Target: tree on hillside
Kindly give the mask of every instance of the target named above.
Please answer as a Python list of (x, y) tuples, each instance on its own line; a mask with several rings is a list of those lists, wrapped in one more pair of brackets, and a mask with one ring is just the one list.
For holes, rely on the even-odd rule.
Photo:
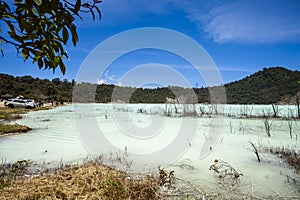
[[(80, 0), (73, 1), (65, 0), (14, 0), (13, 4), (8, 1), (0, 0), (0, 18), (1, 24), (5, 24), (7, 27), (0, 27), (0, 44), (4, 42), (15, 47), (18, 55), (22, 55), (23, 59), (26, 60), (30, 59), (37, 64), (40, 69), (53, 69), (54, 72), (57, 67), (59, 67), (62, 73), (65, 74), (65, 68), (64, 59), (68, 59), (68, 55), (64, 48), (68, 41), (72, 40), (73, 45), (76, 46), (78, 39), (75, 22), (76, 18), (82, 19), (82, 13), (90, 13), (94, 21), (95, 18), (95, 12), (101, 19), (101, 13), (98, 5), (103, 1), (97, 0), (87, 0), (87, 2), (83, 2)], [(2, 55), (4, 55), (4, 51), (0, 48)]]

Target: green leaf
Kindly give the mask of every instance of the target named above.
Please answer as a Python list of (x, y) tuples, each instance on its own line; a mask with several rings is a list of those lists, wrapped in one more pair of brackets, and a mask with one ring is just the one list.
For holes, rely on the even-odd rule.
[(81, 0), (77, 0), (75, 5), (74, 12), (76, 15), (79, 11), (81, 6)]
[(34, 0), (37, 5), (41, 5), (43, 3), (39, 0)]
[(6, 23), (9, 27), (12, 33), (13, 31), (15, 34), (15, 28), (10, 21), (6, 20), (5, 21)]
[(62, 55), (67, 59), (69, 59), (67, 51), (63, 50), (63, 51)]
[(0, 2), (3, 4), (5, 10), (6, 9), (9, 11), (7, 12), (11, 12), (10, 6), (5, 2), (3, 1)]
[(72, 41), (74, 46), (76, 46), (76, 45), (78, 41), (78, 36), (76, 31), (76, 27), (73, 23), (70, 27), (70, 29), (72, 36)]
[(8, 33), (11, 38), (21, 43), (23, 42), (23, 39), (19, 36), (15, 34), (17, 33), (11, 32), (9, 31)]
[(60, 69), (63, 75), (65, 75), (66, 69), (65, 65), (62, 60), (61, 58), (59, 59), (60, 63), (59, 62)]
[(26, 23), (23, 18), (19, 18), (19, 24), (18, 22), (19, 26), (19, 27), (22, 33), (24, 30), (24, 24)]
[(53, 58), (52, 60), (49, 60), (48, 64), (50, 69), (51, 68), (55, 68), (54, 64), (52, 63), (56, 61), (54, 60)]
[(3, 13), (2, 15), (2, 19), (3, 18), (15, 19), (13, 18), (15, 17), (7, 13)]
[(22, 57), (23, 55), (24, 60), (27, 60), (29, 56), (29, 52), (28, 49), (24, 48), (23, 47), (22, 53)]
[(38, 66), (40, 70), (43, 66), (43, 60), (41, 59), (38, 60)]
[(67, 29), (67, 28), (64, 27), (63, 30), (63, 43), (66, 44), (68, 40), (69, 36)]
[(44, 59), (44, 66), (45, 64), (44, 68), (47, 69), (49, 68), (49, 62), (45, 57)]
[(57, 45), (53, 45), (53, 50), (54, 48), (55, 53), (59, 53), (59, 49)]

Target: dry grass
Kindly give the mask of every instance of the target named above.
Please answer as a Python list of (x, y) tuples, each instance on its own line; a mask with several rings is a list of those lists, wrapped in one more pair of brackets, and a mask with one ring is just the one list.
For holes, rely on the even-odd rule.
[(66, 168), (53, 174), (49, 173), (30, 179), (25, 180), (23, 179), (15, 179), (9, 176), (0, 177), (0, 199), (158, 199), (157, 191), (159, 187), (157, 179), (151, 176), (149, 176), (142, 178), (134, 178), (123, 172), (93, 162), (85, 164), (79, 165)]
[[(0, 119), (6, 120), (9, 121), (18, 119), (22, 118), (21, 114), (23, 114), (27, 112), (32, 111), (47, 110), (51, 108), (45, 107), (39, 107), (31, 109), (12, 108), (2, 107), (0, 107)], [(27, 126), (16, 124), (4, 124), (0, 122), (0, 136), (7, 135), (11, 133), (23, 133), (28, 131), (32, 129)]]
[(11, 120), (18, 119), (22, 118), (21, 114), (28, 113), (26, 112), (32, 111), (47, 110), (52, 108), (50, 107), (38, 107), (31, 109), (14, 108), (2, 107), (0, 107), (0, 119)]
[(36, 107), (32, 109), (25, 109), (28, 111), (33, 111), (46, 110), (52, 109), (52, 107)]
[(16, 109), (4, 107), (0, 107), (0, 119), (10, 120), (17, 119), (21, 118), (20, 114), (26, 113), (24, 109)]
[(266, 150), (273, 154), (274, 154), (281, 158), (286, 160), (289, 165), (294, 168), (296, 173), (299, 173), (300, 171), (300, 154), (296, 152), (294, 151), (296, 150), (292, 150), (284, 148), (270, 148)]

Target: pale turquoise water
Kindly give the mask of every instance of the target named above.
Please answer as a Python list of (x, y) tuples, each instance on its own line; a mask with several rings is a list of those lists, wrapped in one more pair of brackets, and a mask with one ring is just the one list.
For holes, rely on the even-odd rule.
[[(76, 120), (86, 119), (95, 117), (105, 133), (112, 136), (121, 133), (120, 129), (115, 122), (117, 113), (130, 113), (130, 122), (123, 121), (126, 123), (132, 123), (142, 127), (146, 127), (151, 124), (151, 116), (161, 117), (167, 107), (163, 104), (159, 105), (149, 104), (133, 104), (124, 106), (123, 104), (95, 104), (97, 105), (89, 104), (85, 105), (75, 105), (83, 107), (93, 107), (94, 113), (74, 112), (72, 105), (57, 108), (49, 110), (28, 113), (20, 120), (15, 122), (26, 125), (34, 129), (28, 133), (10, 136), (0, 138), (0, 157), (9, 161), (14, 161), (20, 159), (24, 159), (45, 160), (49, 161), (62, 159), (68, 161), (80, 158), (85, 157), (88, 153), (81, 143), (77, 128)], [(221, 108), (221, 106), (201, 105), (196, 105), (196, 111), (201, 114), (200, 107), (206, 114), (215, 113), (215, 109), (219, 109), (227, 115), (240, 116), (247, 114), (260, 116), (266, 113), (272, 113), (272, 109), (271, 105), (227, 105)], [(227, 132), (237, 134), (246, 134), (263, 138), (265, 134), (263, 119), (241, 119), (229, 118), (223, 128)], [(289, 140), (288, 127), (288, 120), (276, 120), (272, 128), (275, 137), (267, 138), (266, 145), (271, 141), (280, 145), (293, 146), (296, 140)], [(278, 116), (296, 115), (296, 106), (278, 106)], [(294, 138), (297, 136), (300, 141), (299, 123), (296, 120), (293, 124), (293, 129)], [(172, 110), (173, 114), (176, 118), (168, 118), (166, 119), (176, 121), (179, 115), (174, 114), (174, 105), (168, 105), (167, 109)], [(202, 118), (198, 118), (199, 123), (206, 123), (207, 117)], [(179, 112), (182, 112), (184, 106), (177, 106)], [(239, 127), (232, 131), (232, 126)], [(205, 129), (204, 125), (198, 129)], [(189, 109), (192, 110), (192, 105)], [(115, 113), (111, 112), (114, 109)], [(179, 124), (175, 121), (174, 124)], [(173, 122), (171, 121), (171, 127)]]
[(25, 115), (22, 119), (17, 121), (17, 123), (26, 125), (34, 129), (33, 130), (25, 134), (14, 135), (0, 138), (0, 157), (10, 161), (15, 161), (19, 159), (46, 160), (44, 161), (60, 161), (61, 159), (68, 161), (77, 159), (86, 155), (86, 152), (80, 142), (74, 122), (74, 117), (72, 113), (72, 105), (49, 110), (33, 112), (31, 112)]
[[(39, 161), (73, 161), (84, 158), (89, 154), (82, 143), (77, 129), (78, 121), (95, 118), (105, 137), (118, 148), (122, 151), (127, 147), (129, 153), (138, 153), (145, 154), (164, 147), (172, 142), (172, 138), (181, 125), (181, 119), (178, 114), (172, 114), (173, 117), (164, 117), (165, 105), (141, 104), (124, 105), (120, 104), (88, 104), (84, 105), (74, 105), (81, 108), (83, 112), (75, 112), (72, 105), (43, 111), (31, 112), (16, 122), (34, 128), (28, 133), (9, 136), (0, 138), (0, 158), (10, 161), (15, 161), (19, 159), (29, 159)], [(286, 175), (289, 174), (298, 177), (286, 165), (282, 160), (268, 154), (264, 154), (266, 158), (262, 163), (258, 163), (252, 148), (248, 141), (252, 142), (258, 147), (283, 147), (300, 151), (300, 121), (292, 121), (292, 139), (290, 137), (288, 124), (290, 120), (276, 119), (270, 120), (271, 126), (271, 137), (267, 137), (264, 127), (263, 118), (251, 119), (237, 118), (246, 114), (261, 115), (272, 112), (272, 106), (256, 105), (243, 106), (239, 105), (226, 105), (223, 109), (224, 114), (237, 117), (224, 117), (223, 125), (215, 146), (207, 157), (199, 160), (199, 153), (212, 125), (212, 119), (208, 116), (200, 118), (186, 118), (197, 121), (196, 136), (195, 141), (190, 141), (191, 147), (179, 160), (167, 168), (175, 169), (177, 177), (185, 178), (200, 186), (198, 187), (213, 192), (219, 188), (216, 175), (207, 169), (215, 158), (223, 159), (242, 171), (244, 175), (241, 179), (241, 189), (244, 193), (248, 193), (253, 189), (251, 185), (253, 182), (255, 191), (258, 196), (273, 195), (274, 190), (282, 196), (298, 196), (299, 194), (293, 186), (286, 183)], [(124, 140), (124, 131), (133, 124), (138, 127), (145, 128), (153, 122), (154, 118), (163, 121), (162, 134), (157, 136), (157, 140), (148, 140), (149, 144), (140, 142)], [(295, 106), (278, 106), (280, 116), (296, 115)], [(197, 105), (196, 110), (200, 113), (200, 106), (209, 116), (217, 107), (219, 115), (222, 110), (221, 106)], [(194, 166), (193, 171), (179, 166), (188, 165)], [(168, 109), (174, 110), (174, 105), (168, 105)], [(177, 107), (180, 112), (184, 109), (181, 105)], [(93, 112), (86, 108), (94, 107)], [(119, 128), (124, 125), (125, 129)], [(129, 115), (124, 117), (124, 113)]]

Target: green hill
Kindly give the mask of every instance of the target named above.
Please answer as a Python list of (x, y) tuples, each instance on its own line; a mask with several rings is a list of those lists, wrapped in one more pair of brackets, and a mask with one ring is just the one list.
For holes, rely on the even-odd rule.
[(3, 98), (3, 96), (10, 96), (15, 97), (19, 95), (22, 95), (27, 98), (32, 98), (36, 100), (55, 99), (55, 100), (70, 101), (72, 97), (72, 83), (65, 79), (61, 81), (61, 80), (57, 78), (52, 80), (44, 79), (34, 78), (30, 76), (15, 77), (10, 75), (4, 74), (0, 74), (0, 98)]
[(252, 103), (259, 104), (265, 104), (276, 103), (286, 98), (289, 98), (297, 94), (298, 91), (300, 91), (300, 71), (293, 71), (286, 69), (282, 67), (275, 67), (273, 68), (265, 68), (241, 80), (229, 83), (225, 85), (226, 89), (228, 103), (233, 103), (248, 104)]
[[(300, 71), (292, 71), (282, 67), (275, 67), (273, 68), (265, 68), (249, 76), (237, 81), (225, 84), (227, 98), (227, 102), (231, 104), (267, 104), (280, 102), (286, 102), (290, 98), (295, 98), (295, 96), (300, 90)], [(14, 97), (18, 95), (22, 95), (28, 98), (33, 98), (37, 100), (53, 99), (61, 101), (72, 101), (72, 89), (74, 84), (76, 84), (74, 80), (70, 83), (67, 79), (61, 80), (57, 78), (52, 80), (34, 78), (30, 76), (16, 77), (4, 74), (0, 74), (0, 97), (10, 94)], [(91, 89), (91, 86), (96, 88), (95, 101), (104, 103), (112, 101), (112, 94), (114, 90), (118, 92), (117, 96), (121, 99), (117, 99), (121, 101), (126, 100), (122, 98), (130, 96), (130, 103), (164, 103), (166, 97), (174, 97), (173, 91), (184, 94), (188, 89), (172, 86), (174, 87), (169, 87), (149, 89), (126, 87), (122, 87), (104, 84), (95, 86), (89, 83), (80, 83), (79, 85), (81, 89), (77, 96), (82, 97), (81, 101), (86, 101), (86, 97), (85, 93)], [(211, 102), (207, 88), (193, 88), (198, 97), (198, 102)]]

